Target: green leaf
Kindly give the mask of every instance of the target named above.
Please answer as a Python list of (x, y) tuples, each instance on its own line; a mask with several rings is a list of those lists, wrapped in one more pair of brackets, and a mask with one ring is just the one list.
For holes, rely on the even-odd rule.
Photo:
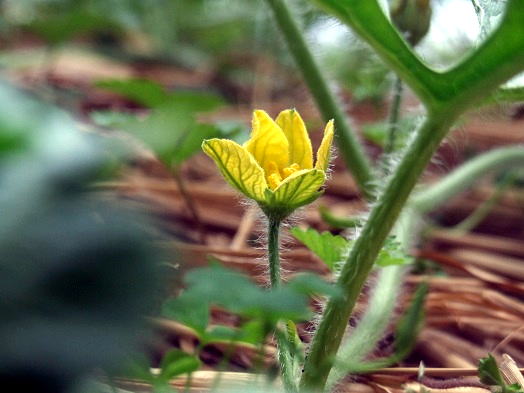
[(208, 112), (213, 111), (224, 105), (224, 101), (218, 95), (207, 92), (179, 91), (170, 94), (166, 104), (172, 107), (177, 107), (186, 111), (195, 113), (198, 112)]
[(152, 108), (157, 107), (165, 103), (171, 97), (164, 88), (164, 87), (157, 83), (146, 79), (110, 79), (106, 80), (97, 81), (96, 86), (114, 92), (145, 106)]
[(261, 320), (251, 320), (244, 324), (243, 324), (241, 328), (242, 334), (240, 341), (242, 341), (253, 344), (259, 344), (263, 342), (268, 333), (267, 329), (267, 325)]
[(167, 352), (163, 358), (160, 365), (161, 370), (159, 377), (162, 381), (167, 381), (179, 375), (193, 372), (199, 369), (201, 364), (200, 360), (196, 356), (190, 355), (178, 349), (174, 349)]
[(391, 236), (386, 239), (385, 243), (378, 256), (375, 262), (377, 266), (384, 267), (394, 265), (401, 265), (411, 263), (412, 258), (406, 255), (401, 244), (398, 242), (396, 242), (394, 237)]
[(204, 336), (209, 320), (209, 305), (206, 299), (202, 299), (194, 295), (190, 290), (186, 290), (181, 295), (176, 298), (169, 299), (162, 305), (162, 315), (168, 318), (173, 319), (194, 329), (199, 335)]
[(479, 376), (481, 382), (487, 385), (493, 385), (504, 386), (505, 384), (501, 374), (500, 373), (497, 363), (494, 357), (489, 353), (488, 356), (479, 360), (478, 368)]
[(323, 261), (331, 270), (335, 270), (335, 264), (342, 261), (347, 255), (350, 242), (343, 237), (326, 232), (321, 233), (311, 228), (304, 230), (296, 227), (291, 229), (293, 236), (303, 243)]
[(80, 34), (104, 28), (116, 28), (116, 26), (107, 19), (101, 16), (92, 14), (81, 9), (77, 10), (78, 11), (61, 13), (52, 16), (48, 15), (46, 18), (38, 18), (26, 27), (35, 32), (50, 43), (55, 45), (67, 41)]
[(457, 66), (446, 72), (437, 72), (429, 68), (421, 61), (402, 37), (394, 28), (383, 12), (377, 0), (362, 1), (358, 0), (314, 0), (322, 7), (348, 25), (374, 48), (377, 53), (413, 90), (426, 105), (433, 108), (439, 108), (444, 102), (453, 100), (464, 109), (483, 98), (485, 94), (522, 70), (524, 63), (524, 25), (522, 21), (524, 17), (524, 3), (520, 0), (508, 0), (504, 17), (498, 27), (483, 44)]
[(336, 297), (341, 295), (341, 291), (338, 287), (333, 284), (327, 282), (317, 275), (310, 273), (301, 273), (292, 278), (286, 285), (293, 290), (298, 293), (302, 293), (309, 296), (316, 294), (328, 295), (332, 297)]
[(201, 150), (202, 142), (207, 139), (215, 138), (220, 136), (220, 129), (210, 124), (196, 124), (191, 129), (184, 134), (178, 142), (177, 147), (173, 153), (173, 164), (178, 165), (192, 156)]
[(169, 92), (161, 85), (151, 80), (138, 78), (136, 79), (112, 79), (97, 81), (96, 86), (119, 94), (137, 103), (150, 108), (158, 108), (165, 105), (170, 108), (176, 108), (186, 113), (208, 112), (216, 109), (224, 104), (223, 100), (218, 96), (212, 93), (204, 92), (183, 91)]

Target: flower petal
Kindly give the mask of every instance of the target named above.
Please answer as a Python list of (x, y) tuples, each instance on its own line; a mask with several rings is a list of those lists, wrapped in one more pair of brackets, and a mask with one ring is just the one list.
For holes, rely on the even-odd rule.
[(286, 167), (288, 163), (289, 151), (289, 144), (285, 135), (281, 128), (275, 123), (265, 111), (257, 110), (253, 112), (252, 131), (251, 138), (244, 144), (244, 148), (253, 155), (256, 160), (264, 170), (267, 177), (271, 174), (271, 168), (275, 166), (279, 169)]
[(334, 121), (330, 120), (327, 124), (324, 131), (324, 135), (320, 146), (317, 152), (317, 160), (314, 168), (324, 171), (328, 170), (327, 169), (329, 164), (330, 154), (331, 147), (334, 135)]
[(274, 199), (277, 203), (295, 208), (299, 207), (311, 202), (321, 194), (318, 191), (325, 181), (325, 174), (322, 170), (314, 169), (304, 169), (296, 172), (289, 176), (274, 190)]
[(257, 201), (264, 201), (267, 185), (263, 170), (248, 151), (233, 141), (224, 139), (210, 139), (203, 142), (202, 147), (205, 153), (213, 159), (219, 168), (222, 174), (231, 185), (248, 197)]
[(276, 123), (281, 127), (289, 143), (289, 160), (288, 165), (297, 164), (304, 169), (309, 169), (313, 168), (313, 155), (311, 143), (304, 123), (298, 111), (292, 109), (281, 111), (276, 119)]

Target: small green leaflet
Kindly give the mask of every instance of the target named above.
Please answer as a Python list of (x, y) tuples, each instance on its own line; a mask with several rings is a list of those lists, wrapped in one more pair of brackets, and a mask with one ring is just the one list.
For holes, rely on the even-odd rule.
[(321, 233), (311, 228), (305, 230), (295, 227), (290, 230), (293, 236), (304, 244), (324, 262), (331, 270), (335, 270), (335, 264), (342, 261), (347, 254), (350, 246), (350, 242), (341, 236), (330, 234), (332, 233), (326, 231)]
[[(335, 269), (337, 263), (345, 259), (353, 245), (354, 241), (345, 239), (341, 236), (332, 234), (326, 231), (321, 233), (311, 228), (305, 230), (295, 227), (291, 231), (294, 237), (303, 243), (325, 263), (331, 270)], [(411, 262), (412, 258), (406, 255), (402, 250), (401, 244), (395, 241), (395, 237), (391, 236), (386, 241), (375, 262), (375, 264), (381, 267), (406, 264)]]
[(375, 262), (376, 265), (383, 267), (394, 265), (400, 265), (407, 264), (412, 262), (412, 258), (405, 254), (400, 243), (396, 241), (394, 236), (389, 236), (386, 240), (384, 245), (377, 258)]

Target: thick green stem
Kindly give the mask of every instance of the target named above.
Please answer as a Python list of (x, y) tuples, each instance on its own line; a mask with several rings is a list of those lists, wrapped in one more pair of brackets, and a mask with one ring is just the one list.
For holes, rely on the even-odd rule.
[(335, 119), (338, 147), (347, 167), (348, 167), (365, 197), (372, 200), (374, 193), (374, 174), (371, 166), (355, 133), (350, 127), (344, 114), (331, 91), (302, 34), (288, 7), (283, 0), (266, 0), (273, 11), (274, 17), (298, 68), (299, 68), (310, 91), (325, 121)]
[(364, 284), (384, 241), (387, 237), (417, 181), (447, 131), (457, 116), (454, 112), (449, 111), (445, 113), (431, 113), (420, 129), (415, 140), (396, 169), (351, 251), (339, 277), (338, 284), (344, 292), (344, 296), (330, 299), (326, 307), (314, 338), (301, 381), (301, 387), (306, 391), (319, 391), (323, 390), (335, 356), (347, 326), (348, 319), (355, 305)]
[(426, 212), (439, 206), (456, 194), (467, 189), (483, 175), (492, 171), (499, 169), (513, 167), (519, 165), (524, 167), (524, 147), (520, 146), (513, 146), (495, 149), (483, 154), (479, 155), (465, 163), (431, 187), (425, 191), (419, 193), (411, 199), (410, 204), (416, 209), (421, 212)]

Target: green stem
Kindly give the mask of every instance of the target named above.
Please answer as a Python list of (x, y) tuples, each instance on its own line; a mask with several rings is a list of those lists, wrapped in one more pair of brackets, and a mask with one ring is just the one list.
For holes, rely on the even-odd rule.
[(302, 34), (288, 7), (283, 0), (266, 0), (273, 12), (275, 20), (299, 69), (325, 121), (335, 119), (338, 146), (346, 165), (351, 172), (364, 196), (368, 199), (372, 199), (374, 195), (374, 174), (371, 166), (364, 152), (361, 144), (357, 139), (354, 132), (350, 127), (344, 114), (331, 91)]
[[(401, 105), (403, 90), (403, 84), (401, 79), (396, 75), (393, 91), (393, 99), (392, 104), (389, 115), (388, 124), (388, 131), (386, 144), (384, 148), (384, 154), (388, 154), (392, 153), (395, 149), (395, 141), (399, 126), (400, 109)], [(385, 161), (386, 167), (389, 160), (386, 155)]]
[(280, 243), (279, 239), (280, 235), (280, 229), (281, 221), (277, 219), (272, 218), (268, 218), (268, 251), (269, 269), (270, 283), (272, 288), (276, 288), (280, 286), (281, 282), (281, 272), (279, 252), (280, 250)]
[(439, 181), (439, 182), (425, 191), (419, 193), (411, 199), (410, 204), (417, 210), (421, 212), (426, 212), (435, 208), (445, 203), (448, 199), (469, 187), (481, 177), (490, 171), (519, 165), (524, 167), (524, 147), (518, 146), (512, 146), (495, 149), (483, 154), (477, 156), (464, 164)]
[(442, 113), (430, 113), (427, 119), (418, 132), (415, 140), (411, 145), (387, 185), (384, 191), (352, 249), (341, 271), (338, 284), (344, 292), (344, 296), (330, 299), (326, 307), (314, 338), (311, 347), (300, 384), (305, 391), (322, 391), (324, 387), (334, 359), (347, 325), (348, 319), (355, 305), (365, 281), (384, 242), (393, 226), (418, 179), (449, 128), (458, 115), (450, 110)]
[[(271, 287), (274, 289), (278, 288), (281, 284), (280, 245), (280, 232), (281, 220), (276, 218), (268, 217), (268, 250), (269, 272)], [(277, 331), (276, 336), (279, 363), (281, 368), (281, 373), (284, 386), (287, 392), (296, 392), (298, 377), (295, 371), (293, 356), (290, 350), (292, 345), (289, 341), (285, 334)]]

